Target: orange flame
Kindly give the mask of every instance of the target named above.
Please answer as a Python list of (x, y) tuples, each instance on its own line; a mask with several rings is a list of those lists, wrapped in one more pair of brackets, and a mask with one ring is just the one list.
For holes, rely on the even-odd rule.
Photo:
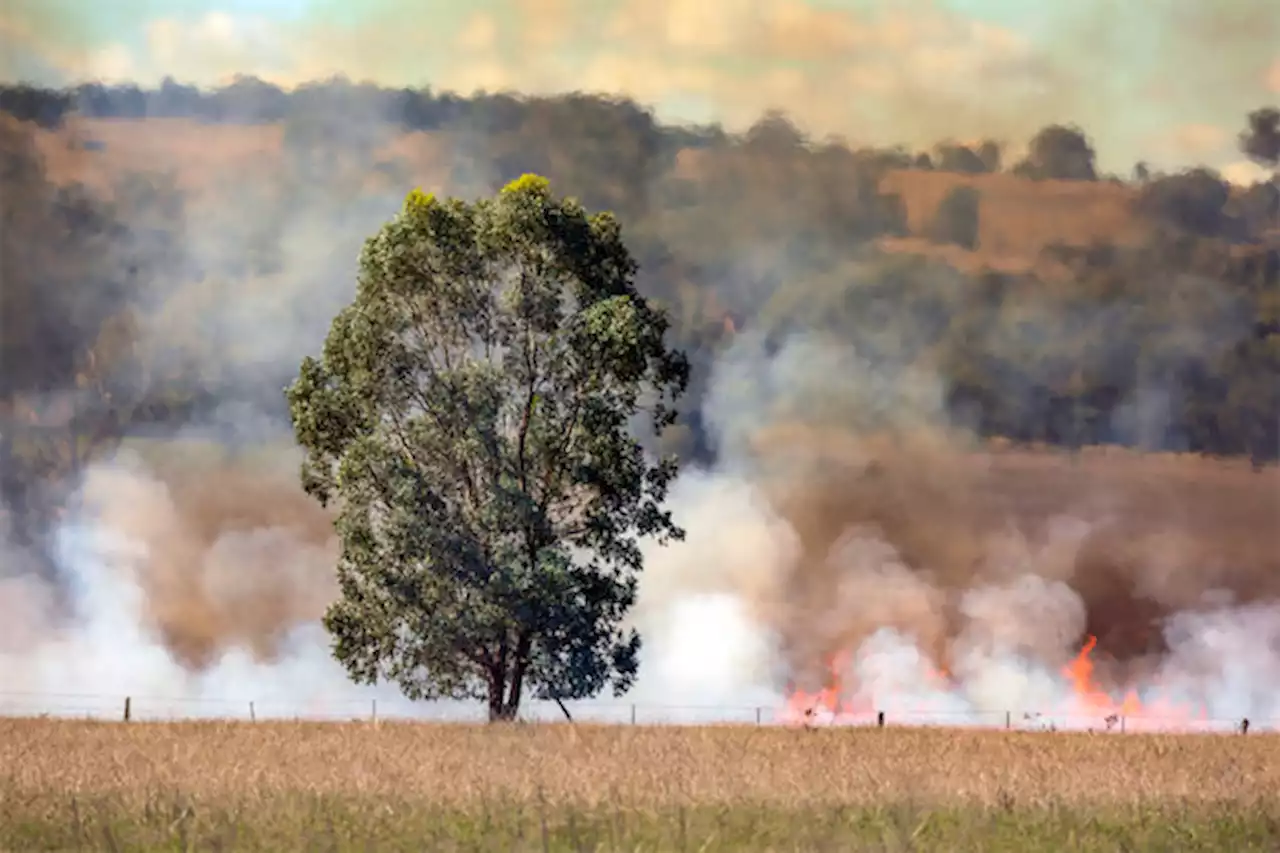
[(1132, 716), (1141, 727), (1182, 728), (1207, 721), (1207, 709), (1192, 710), (1189, 706), (1172, 702), (1166, 697), (1158, 696), (1147, 702), (1141, 700), (1136, 690), (1129, 689), (1119, 702), (1097, 686), (1093, 678), (1094, 665), (1090, 655), (1097, 646), (1096, 637), (1090, 635), (1077, 657), (1063, 670), (1073, 687), (1078, 709), (1088, 715), (1103, 714), (1109, 725)]
[(1142, 706), (1136, 690), (1129, 690), (1122, 701), (1118, 703), (1107, 693), (1098, 687), (1093, 678), (1094, 664), (1090, 656), (1097, 644), (1096, 636), (1089, 635), (1083, 647), (1074, 660), (1064, 668), (1063, 673), (1071, 682), (1077, 703), (1082, 711), (1090, 715), (1096, 714), (1103, 717), (1109, 726), (1114, 724), (1122, 716), (1131, 716), (1142, 712)]
[[(1119, 700), (1099, 686), (1094, 677), (1095, 665), (1092, 655), (1097, 646), (1097, 637), (1090, 635), (1077, 655), (1062, 671), (1071, 688), (1072, 696), (1068, 707), (1042, 709), (1045, 717), (1061, 717), (1104, 724), (1106, 729), (1146, 728), (1169, 729), (1186, 728), (1208, 719), (1204, 708), (1195, 713), (1189, 708), (1159, 696), (1144, 702), (1135, 689), (1128, 689)], [(847, 691), (848, 652), (840, 652), (829, 658), (827, 685), (815, 692), (790, 688), (782, 718), (783, 722), (809, 725), (824, 722), (856, 722), (876, 715), (875, 699), (858, 690)], [(926, 665), (921, 673), (929, 686), (940, 692), (949, 692), (956, 684), (949, 670)], [(916, 719), (929, 715), (927, 709), (922, 708)], [(1041, 713), (1024, 715), (1026, 719), (1039, 718)], [(911, 718), (913, 713), (908, 709), (903, 716)]]

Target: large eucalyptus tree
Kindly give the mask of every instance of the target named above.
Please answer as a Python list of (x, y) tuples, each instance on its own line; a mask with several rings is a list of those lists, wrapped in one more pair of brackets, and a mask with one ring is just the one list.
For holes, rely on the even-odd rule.
[(308, 455), (301, 476), (308, 492), (338, 512), (340, 597), (324, 616), (336, 657), (356, 682), (392, 681), (410, 698), (486, 699), (491, 720), (513, 719), (525, 693), (560, 700), (593, 696), (611, 684), (617, 695), (634, 681), (640, 638), (623, 625), (642, 569), (641, 538), (667, 541), (684, 535), (663, 505), (677, 463), (649, 458), (632, 433), (637, 415), (648, 415), (658, 433), (675, 420), (674, 403), (687, 386), (688, 361), (664, 343), (668, 318), (634, 289), (635, 265), (612, 215), (587, 213), (575, 200), (553, 196), (546, 179), (527, 175), (503, 188), (494, 199), (444, 201), (414, 190), (399, 213), (364, 245), (355, 300), (336, 316), (319, 358), (308, 357), (287, 392), (296, 437)]

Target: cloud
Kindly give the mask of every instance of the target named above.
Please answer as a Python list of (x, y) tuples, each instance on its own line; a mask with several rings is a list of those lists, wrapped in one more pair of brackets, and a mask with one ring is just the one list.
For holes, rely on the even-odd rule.
[[(1038, 26), (1025, 32), (958, 13), (941, 0), (872, 0), (854, 5), (802, 0), (480, 0), (467, 6), (442, 6), (427, 12), (406, 0), (368, 0), (358, 8), (328, 10), (324, 0), (308, 15), (285, 21), (263, 12), (164, 16), (87, 51), (70, 51), (59, 43), (51, 23), (7, 37), (21, 46), (0, 67), (59, 68), (63, 77), (158, 82), (164, 75), (211, 86), (247, 72), (286, 86), (343, 72), (352, 79), (471, 92), (481, 89), (547, 93), (582, 90), (629, 95), (675, 120), (718, 121), (740, 130), (770, 108), (781, 107), (814, 136), (837, 134), (856, 144), (904, 143), (925, 147), (943, 138), (996, 138), (1016, 146), (1049, 121), (1077, 121), (1096, 139), (1104, 169), (1126, 170), (1133, 161), (1193, 158), (1212, 148), (1212, 128), (1232, 128), (1280, 83), (1280, 62), (1274, 58), (1280, 23), (1268, 0), (1226, 0), (1205, 8), (1177, 0), (1132, 9), (1099, 0), (1047, 3), (1037, 13)], [(1161, 127), (1182, 127), (1180, 139), (1162, 139), (1152, 131)]]
[(1200, 124), (1195, 123), (1179, 126), (1173, 134), (1173, 144), (1179, 151), (1196, 156), (1200, 156), (1212, 152), (1227, 143), (1231, 138), (1227, 130), (1219, 126), (1208, 124)]
[[(51, 45), (44, 52), (69, 76), (154, 83), (166, 75), (203, 85), (217, 85), (245, 72), (285, 85), (341, 72), (356, 79), (405, 84), (426, 83), (463, 92), (501, 88), (550, 93), (572, 89), (621, 92), (658, 105), (695, 102), (713, 105), (716, 118), (735, 126), (751, 122), (770, 106), (785, 105), (800, 123), (818, 132), (868, 130), (890, 114), (915, 111), (928, 117), (927, 100), (972, 100), (970, 112), (994, 85), (1004, 100), (1030, 97), (1049, 70), (1025, 41), (1013, 32), (965, 18), (918, 0), (901, 9), (858, 11), (824, 8), (798, 0), (622, 0), (610, 7), (573, 0), (509, 0), (497, 7), (478, 9), (447, 26), (405, 27), (401, 15), (369, 15), (354, 25), (340, 26), (317, 19), (285, 24), (260, 15), (213, 11), (197, 17), (166, 17), (149, 21), (138, 45), (109, 44), (81, 57), (60, 56)], [(941, 130), (942, 116), (921, 119)], [(859, 95), (874, 101), (860, 109)]]
[(1246, 160), (1229, 163), (1219, 171), (1224, 180), (1239, 186), (1251, 186), (1256, 183), (1268, 180), (1271, 176), (1271, 172), (1259, 164)]
[(153, 78), (165, 72), (207, 84), (225, 82), (238, 71), (250, 69), (264, 77), (280, 75), (289, 76), (302, 56), (297, 44), (280, 31), (279, 26), (263, 18), (249, 15), (235, 16), (221, 12), (211, 12), (191, 22), (170, 18), (155, 20), (146, 27), (145, 38), (146, 49), (138, 64)]
[(477, 51), (491, 50), (496, 46), (498, 35), (498, 26), (495, 17), (491, 14), (484, 12), (477, 12), (470, 18), (459, 34), (457, 44), (465, 49)]
[[(885, 141), (904, 132), (924, 136), (954, 129), (957, 111), (939, 109), (945, 104), (963, 103), (960, 116), (969, 115), (991, 131), (993, 110), (982, 109), (982, 96), (1004, 109), (1015, 102), (1033, 109), (1032, 96), (1043, 91), (1054, 73), (1023, 38), (1010, 31), (972, 21), (927, 3), (910, 4), (912, 8), (862, 11), (824, 8), (797, 0), (671, 0), (665, 3), (624, 0), (604, 20), (595, 49), (580, 61), (548, 64), (540, 52), (525, 49), (508, 52), (502, 59), (513, 81), (529, 81), (546, 91), (566, 88), (623, 89), (642, 100), (662, 104), (710, 104), (716, 114), (687, 116), (694, 119), (717, 119), (738, 128), (756, 119), (766, 108), (784, 106), (798, 123), (815, 134), (841, 132), (858, 141)], [(560, 54), (571, 56), (575, 43), (571, 29), (557, 43)]]
[(1236, 145), (1236, 130), (1214, 124), (1193, 122), (1178, 125), (1149, 135), (1144, 143), (1144, 160), (1149, 164), (1161, 169), (1176, 169), (1189, 162), (1206, 163), (1217, 166), (1225, 165), (1240, 156)]
[(734, 57), (748, 51), (764, 62), (780, 60), (822, 60), (845, 54), (872, 41), (870, 27), (845, 11), (817, 8), (795, 0), (768, 0), (761, 2), (746, 0), (672, 0), (666, 3), (646, 3), (639, 0), (628, 0), (615, 14), (606, 31), (609, 38), (620, 43), (643, 44), (659, 49), (672, 49), (686, 52), (693, 57)]
[(39, 24), (8, 13), (6, 9), (0, 9), (0, 80), (19, 80), (58, 85), (70, 79), (109, 76), (126, 76), (132, 72), (132, 57), (129, 51), (121, 46), (115, 45), (85, 53), (46, 37), (44, 29)]

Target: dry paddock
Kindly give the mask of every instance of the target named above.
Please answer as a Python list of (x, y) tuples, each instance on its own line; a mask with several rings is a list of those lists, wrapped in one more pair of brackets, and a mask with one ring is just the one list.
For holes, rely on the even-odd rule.
[(907, 801), (943, 805), (993, 805), (1009, 800), (1111, 805), (1157, 801), (1221, 803), (1280, 796), (1280, 735), (1124, 735), (924, 729), (800, 729), (775, 727), (575, 726), (551, 724), (497, 726), (405, 723), (133, 723), (13, 719), (0, 721), (0, 790), (19, 797), (53, 792), (83, 796), (108, 793), (141, 801), (160, 792), (175, 792), (209, 801), (258, 799), (278, 794), (407, 797), (450, 808), (515, 799), (588, 806), (621, 801), (639, 806), (755, 803), (791, 807)]
[(0, 722), (0, 850), (503, 851), (699, 851), (1039, 851), (1280, 850), (1280, 735), (1120, 735), (901, 729), (792, 729), (746, 726), (701, 727), (514, 725), (497, 727), (401, 723), (116, 723), (10, 719)]

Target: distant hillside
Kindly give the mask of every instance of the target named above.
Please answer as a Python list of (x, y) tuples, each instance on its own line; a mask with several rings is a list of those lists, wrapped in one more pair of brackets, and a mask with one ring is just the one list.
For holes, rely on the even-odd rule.
[[(1018, 162), (1006, 162), (999, 142), (941, 143), (924, 152), (810, 140), (781, 114), (767, 114), (745, 131), (661, 124), (650, 110), (627, 99), (568, 94), (545, 98), (499, 95), (469, 98), (326, 82), (290, 92), (242, 86), (213, 94), (173, 89), (80, 92), (74, 110), (47, 94), (19, 91), (0, 106), (0, 138), (20, 166), (0, 175), (25, 222), (5, 232), (12, 319), (37, 302), (44, 324), (14, 320), (4, 338), (12, 365), (33, 364), (26, 351), (49, 348), (53, 375), (23, 378), (35, 388), (80, 381), (76, 358), (99, 366), (125, 358), (139, 299), (169, 348), (183, 355), (158, 378), (114, 392), (141, 395), (137, 416), (168, 428), (227, 399), (282, 418), (279, 390), (298, 368), (288, 335), (317, 335), (348, 290), (358, 247), (411, 187), (480, 197), (531, 171), (591, 209), (617, 212), (640, 268), (638, 288), (672, 312), (672, 337), (693, 362), (687, 417), (671, 435), (671, 450), (706, 460), (716, 452), (702, 414), (713, 366), (742, 330), (771, 359), (786, 341), (823, 338), (889, 370), (914, 369), (938, 380), (947, 416), (981, 436), (1071, 447), (1111, 444), (1274, 459), (1280, 451), (1280, 244), (1280, 182), (1236, 190), (1208, 169), (1158, 176), (1136, 166), (1132, 182), (1100, 175), (1086, 130), (1057, 124), (1040, 129)], [(1250, 117), (1251, 144), (1265, 160), (1274, 128), (1265, 109)], [(231, 334), (248, 316), (270, 328), (271, 335)], [(174, 291), (161, 307), (151, 306), (148, 281)], [(71, 308), (98, 313), (67, 323)], [(48, 342), (58, 322), (67, 341)], [(62, 193), (74, 181), (91, 192)], [(138, 172), (158, 180), (121, 181)]]
[[(1032, 266), (1043, 248), (1054, 243), (1083, 246), (1097, 241), (1138, 242), (1149, 232), (1149, 225), (1134, 214), (1135, 187), (1107, 181), (1030, 180), (1007, 173), (976, 174), (891, 168), (880, 181), (880, 191), (901, 197), (911, 237), (881, 241), (888, 250), (923, 254), (973, 268), (985, 265), (1014, 271)], [(221, 178), (233, 175), (239, 180), (258, 171), (267, 175), (284, 167), (284, 124), (213, 124), (183, 118), (71, 119), (60, 130), (38, 130), (38, 145), (54, 181), (79, 181), (106, 190), (114, 177), (128, 171), (173, 173), (179, 188), (194, 193), (217, 192)], [(457, 145), (447, 131), (395, 131), (375, 147), (369, 182), (439, 188), (462, 166), (468, 150)], [(980, 194), (978, 252), (969, 252), (923, 239), (930, 221), (947, 195), (960, 186), (974, 187)], [(696, 179), (698, 158), (676, 157), (682, 177)]]
[(977, 261), (999, 267), (1032, 265), (1044, 248), (1055, 243), (1080, 246), (1107, 240), (1123, 243), (1137, 243), (1149, 233), (1149, 224), (1133, 214), (1136, 188), (1119, 183), (1050, 180), (1034, 181), (1006, 173), (973, 175), (915, 170), (894, 170), (881, 183), (882, 190), (899, 195), (905, 202), (909, 227), (914, 235), (922, 235), (946, 196), (960, 186), (974, 187), (980, 194)]

